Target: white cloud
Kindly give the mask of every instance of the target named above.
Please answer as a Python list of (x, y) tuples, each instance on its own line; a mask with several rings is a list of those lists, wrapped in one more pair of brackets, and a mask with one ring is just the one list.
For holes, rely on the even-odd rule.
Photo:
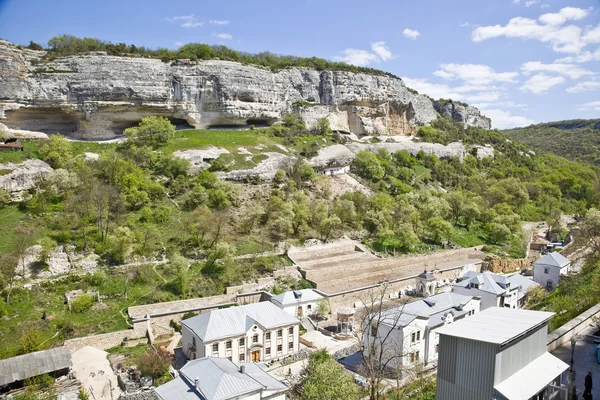
[(225, 25), (229, 24), (229, 21), (227, 20), (209, 20), (209, 24), (214, 25)]
[(414, 89), (435, 99), (443, 98), (448, 99), (459, 100), (469, 102), (489, 102), (498, 100), (502, 94), (495, 86), (466, 84), (460, 86), (452, 87), (446, 84), (429, 82), (427, 79), (416, 79), (404, 77), (402, 78), (407, 86)]
[(180, 26), (184, 28), (193, 28), (201, 26), (205, 25), (204, 24), (204, 22), (198, 20), (194, 15), (195, 14), (191, 14), (189, 15), (170, 17), (166, 18), (168, 22), (173, 22), (180, 23)]
[(462, 27), (469, 27), (470, 25), (470, 23), (469, 22), (465, 22), (463, 23), (459, 23), (459, 26)]
[(377, 55), (366, 50), (349, 48), (342, 51), (342, 56), (334, 57), (338, 60), (351, 64), (359, 66), (365, 66), (374, 62), (380, 61)]
[(571, 56), (562, 58), (555, 60), (555, 63), (583, 63), (591, 61), (600, 61), (600, 48), (594, 52), (585, 51), (575, 56)]
[(179, 41), (175, 42), (174, 41), (174, 45), (178, 47), (184, 46), (183, 45), (183, 43), (181, 42), (177, 42)]
[(227, 33), (217, 33), (219, 34), (215, 34), (215, 36), (221, 39), (225, 40), (229, 40), (233, 39), (233, 36), (231, 34)]
[(420, 32), (416, 31), (418, 30), (414, 30), (407, 28), (405, 28), (402, 33), (403, 33), (404, 36), (410, 39), (416, 39), (419, 35), (420, 37)]
[(528, 80), (521, 86), (521, 90), (530, 92), (536, 94), (542, 94), (548, 91), (553, 87), (565, 82), (565, 78), (560, 76), (556, 77), (553, 77), (540, 73), (535, 75)]
[(591, 10), (572, 7), (565, 7), (557, 13), (545, 14), (541, 15), (539, 20), (521, 17), (512, 18), (505, 26), (499, 25), (487, 26), (479, 27), (473, 31), (472, 40), (476, 42), (480, 42), (488, 39), (500, 37), (531, 39), (539, 40), (544, 43), (549, 43), (555, 52), (578, 53), (596, 36), (592, 33), (588, 40), (582, 34), (582, 29), (575, 25), (563, 25), (568, 20), (580, 20), (589, 14)]
[(590, 30), (589, 30), (584, 34), (583, 39), (588, 43), (600, 43), (600, 25), (598, 25), (598, 26)]
[(536, 72), (551, 72), (563, 75), (568, 77), (572, 79), (578, 79), (584, 76), (589, 75), (594, 75), (593, 72), (585, 69), (573, 64), (559, 63), (548, 64), (544, 64), (538, 61), (525, 62), (521, 67), (521, 70), (527, 75)]
[(380, 41), (371, 44), (371, 49), (382, 61), (386, 61), (393, 58), (392, 52), (391, 52), (389, 48), (384, 41)]
[(528, 7), (532, 6), (532, 5), (540, 3), (540, 0), (530, 0), (525, 2), (525, 6)]
[(365, 66), (373, 63), (377, 63), (383, 61), (387, 61), (395, 57), (394, 56), (389, 48), (384, 41), (379, 41), (371, 44), (371, 51), (360, 49), (350, 48), (346, 49), (341, 52), (342, 55), (334, 57), (334, 59), (358, 66)]
[(569, 93), (576, 93), (592, 91), (600, 91), (600, 81), (596, 81), (592, 80), (593, 81), (586, 81), (578, 83), (575, 85), (567, 88), (566, 91)]
[(526, 104), (523, 104), (515, 103), (511, 101), (504, 101), (502, 102), (491, 102), (477, 103), (477, 107), (481, 109), (488, 108), (495, 108), (499, 107), (508, 108), (519, 108), (523, 110), (527, 110), (528, 109)]
[(519, 4), (520, 2), (520, 0), (512, 0), (512, 3), (515, 4)]
[(530, 119), (523, 116), (512, 115), (510, 112), (499, 109), (482, 109), (481, 112), (492, 120), (492, 127), (499, 129), (507, 129), (516, 127), (520, 127), (530, 125), (534, 123), (534, 121)]
[(487, 65), (477, 64), (442, 64), (440, 70), (434, 72), (435, 75), (448, 80), (459, 79), (472, 84), (486, 85), (495, 82), (515, 82), (516, 78), (519, 74), (518, 72), (510, 72), (496, 73), (492, 68)]
[(600, 101), (592, 101), (594, 102), (589, 102), (581, 105), (580, 110), (589, 110), (600, 111)]
[(468, 96), (465, 96), (465, 100), (470, 104), (474, 104), (482, 102), (494, 102), (500, 99), (502, 93), (498, 92), (482, 92), (480, 93)]
[(542, 4), (541, 7), (542, 9), (547, 8), (548, 8), (551, 6), (547, 4)]

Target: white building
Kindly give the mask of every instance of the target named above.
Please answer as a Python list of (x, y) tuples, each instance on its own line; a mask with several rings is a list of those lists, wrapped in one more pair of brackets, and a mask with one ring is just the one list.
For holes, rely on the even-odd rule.
[(364, 333), (364, 350), (367, 354), (371, 351), (383, 350), (386, 355), (385, 362), (389, 368), (395, 368), (409, 366), (417, 362), (429, 363), (437, 359), (438, 334), (435, 329), (479, 312), (480, 308), (480, 300), (472, 296), (468, 296), (455, 293), (441, 293), (430, 297), (386, 310), (379, 315), (370, 316), (368, 320), (370, 325)]
[(511, 287), (518, 287), (518, 297), (517, 308), (522, 308), (528, 300), (529, 291), (536, 287), (540, 287), (540, 285), (528, 277), (518, 274), (520, 273), (515, 273), (510, 275), (506, 276), (506, 278), (510, 283)]
[(533, 263), (534, 275), (534, 281), (538, 283), (548, 290), (553, 290), (559, 283), (561, 276), (567, 276), (571, 269), (571, 262), (567, 258), (556, 252), (552, 252), (545, 255), (537, 261)]
[(314, 170), (318, 174), (331, 176), (335, 175), (339, 175), (346, 174), (350, 172), (350, 165), (329, 165), (325, 167), (315, 167)]
[(289, 291), (278, 295), (271, 298), (271, 302), (288, 313), (299, 318), (309, 316), (316, 313), (320, 302), (324, 297), (311, 289), (303, 289), (301, 290)]
[(492, 307), (471, 317), (437, 329), (440, 339), (437, 375), (436, 400), (519, 400), (566, 399), (566, 388), (561, 387), (561, 374), (569, 368), (567, 364), (547, 352), (547, 339), (548, 321), (554, 313), (496, 307)]
[(505, 276), (496, 274), (487, 271), (482, 273), (472, 272), (465, 273), (462, 281), (453, 285), (452, 292), (467, 295), (481, 297), (481, 311), (491, 307), (498, 307), (517, 308), (519, 296), (519, 285), (513, 285), (509, 279)]
[(266, 361), (280, 358), (299, 352), (299, 329), (300, 321), (270, 302), (257, 303), (215, 310), (181, 321), (182, 329), (182, 350), (189, 360), (206, 357), (221, 357), (237, 363)]
[(179, 377), (152, 390), (155, 395), (160, 400), (242, 400), (285, 400), (288, 389), (285, 385), (269, 375), (254, 363), (249, 363), (237, 365), (227, 359), (217, 358), (203, 358), (189, 362), (181, 368)]

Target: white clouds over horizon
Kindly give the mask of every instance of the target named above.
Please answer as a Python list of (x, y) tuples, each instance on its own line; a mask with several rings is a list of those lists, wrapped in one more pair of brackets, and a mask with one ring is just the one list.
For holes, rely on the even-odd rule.
[(586, 111), (589, 110), (600, 111), (600, 101), (593, 101), (581, 105), (579, 109), (580, 110)]
[(229, 21), (227, 20), (209, 20), (209, 24), (214, 25), (228, 25), (229, 23)]
[(452, 80), (459, 79), (472, 84), (490, 84), (494, 82), (515, 82), (519, 72), (510, 72), (496, 73), (489, 65), (475, 64), (442, 64), (441, 69), (434, 72), (434, 75), (438, 76), (446, 80)]
[(419, 36), (421, 35), (419, 31), (407, 28), (405, 28), (402, 33), (407, 38), (415, 40)]
[(536, 94), (543, 94), (547, 92), (552, 88), (565, 82), (567, 80), (561, 76), (552, 77), (543, 73), (538, 73), (529, 79), (521, 86), (521, 90), (526, 92), (530, 92)]
[(180, 23), (180, 26), (184, 28), (192, 28), (199, 27), (204, 25), (204, 21), (200, 21), (193, 15), (195, 14), (191, 14), (189, 15), (170, 17), (166, 17), (167, 21), (172, 23), (174, 22), (176, 23)]
[(473, 31), (471, 39), (475, 42), (481, 42), (489, 39), (501, 37), (529, 39), (533, 39), (550, 44), (555, 52), (570, 53), (578, 54), (590, 43), (595, 43), (596, 37), (595, 28), (585, 33), (581, 27), (574, 25), (563, 25), (568, 21), (575, 21), (583, 19), (590, 13), (591, 9), (584, 9), (573, 7), (564, 7), (557, 13), (542, 14), (537, 20), (523, 17), (514, 17), (505, 25), (480, 26)]
[(227, 33), (216, 33), (213, 35), (221, 39), (226, 40), (232, 40), (233, 38), (233, 36), (231, 34)]
[(600, 81), (594, 80), (589, 80), (591, 81), (586, 81), (580, 82), (573, 86), (567, 88), (565, 92), (572, 93), (578, 93), (585, 92), (600, 91)]
[(362, 49), (348, 48), (342, 51), (340, 56), (333, 57), (336, 60), (346, 62), (346, 63), (358, 66), (365, 66), (383, 61), (387, 61), (395, 57), (394, 56), (389, 48), (384, 41), (379, 41), (377, 42), (371, 43), (371, 51)]
[(533, 72), (551, 72), (562, 75), (566, 76), (572, 79), (578, 79), (582, 77), (595, 74), (594, 72), (587, 70), (576, 65), (563, 63), (544, 64), (538, 61), (531, 61), (525, 63), (521, 66), (521, 70), (526, 74), (529, 74)]
[(492, 123), (492, 128), (503, 129), (507, 129), (511, 128), (527, 126), (535, 123), (535, 121), (531, 119), (522, 116), (514, 115), (511, 112), (499, 109), (479, 109), (482, 113), (491, 119)]

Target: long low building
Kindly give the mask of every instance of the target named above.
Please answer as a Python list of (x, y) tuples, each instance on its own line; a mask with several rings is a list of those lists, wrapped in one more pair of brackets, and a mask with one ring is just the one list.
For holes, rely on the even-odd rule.
[(48, 374), (56, 377), (68, 374), (72, 365), (71, 353), (66, 346), (59, 347), (30, 353), (6, 359), (0, 360), (0, 388), (19, 387), (25, 379), (31, 378), (39, 375)]

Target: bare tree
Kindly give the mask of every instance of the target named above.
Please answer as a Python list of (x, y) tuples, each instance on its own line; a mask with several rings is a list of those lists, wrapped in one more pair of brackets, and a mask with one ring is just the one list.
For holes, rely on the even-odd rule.
[(17, 225), (14, 230), (15, 230), (15, 234), (13, 246), (13, 253), (18, 262), (22, 264), (22, 275), (24, 279), (26, 275), (26, 266), (25, 259), (30, 253), (30, 249), (34, 244), (37, 238), (37, 230), (33, 227), (25, 226), (21, 225)]
[(359, 342), (362, 356), (362, 372), (369, 384), (369, 400), (376, 400), (382, 397), (380, 386), (386, 377), (395, 378), (399, 384), (402, 377), (402, 363), (404, 355), (403, 342), (396, 334), (400, 331), (395, 328), (401, 323), (403, 312), (406, 301), (402, 301), (398, 305), (385, 305), (391, 291), (387, 282), (382, 282), (379, 286), (369, 291), (362, 302), (364, 315), (360, 320)]

